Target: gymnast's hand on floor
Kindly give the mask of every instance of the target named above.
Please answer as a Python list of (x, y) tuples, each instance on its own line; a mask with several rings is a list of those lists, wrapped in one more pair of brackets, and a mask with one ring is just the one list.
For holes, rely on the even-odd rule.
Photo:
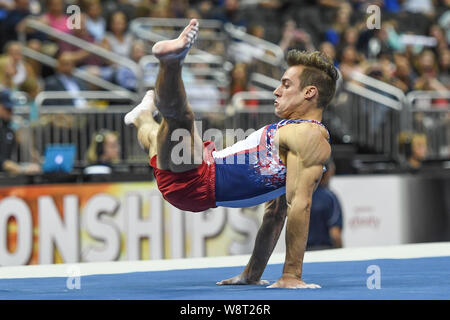
[(220, 285), (265, 285), (269, 284), (269, 282), (265, 280), (252, 280), (248, 279), (245, 275), (241, 274), (234, 277), (224, 280), (220, 281), (215, 284)]

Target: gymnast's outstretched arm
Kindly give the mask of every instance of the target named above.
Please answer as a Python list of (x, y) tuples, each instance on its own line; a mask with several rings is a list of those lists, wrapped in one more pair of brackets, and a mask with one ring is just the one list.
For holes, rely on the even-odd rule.
[(284, 194), (283, 196), (267, 202), (265, 206), (265, 211), (262, 224), (257, 235), (252, 255), (244, 271), (239, 275), (229, 279), (223, 280), (217, 283), (218, 285), (245, 284), (268, 284), (268, 282), (260, 279), (264, 271), (270, 257), (277, 243), (286, 218), (287, 210), (286, 198)]

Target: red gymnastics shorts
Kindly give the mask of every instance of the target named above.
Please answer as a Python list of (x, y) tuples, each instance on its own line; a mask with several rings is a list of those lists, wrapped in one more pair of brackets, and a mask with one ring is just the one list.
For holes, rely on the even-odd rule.
[(153, 174), (156, 180), (158, 187), (162, 194), (164, 199), (174, 206), (183, 211), (200, 212), (208, 209), (217, 207), (215, 196), (215, 168), (212, 153), (215, 149), (213, 141), (207, 141), (202, 144), (204, 144), (204, 154), (202, 164), (196, 168), (185, 172), (177, 173), (167, 170), (162, 170), (157, 168), (157, 155), (152, 157), (150, 164), (153, 168)]

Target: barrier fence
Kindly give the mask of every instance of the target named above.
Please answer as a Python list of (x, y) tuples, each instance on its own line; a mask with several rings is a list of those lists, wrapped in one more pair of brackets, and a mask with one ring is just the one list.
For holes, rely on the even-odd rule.
[(406, 97), (406, 105), (408, 109), (408, 122), (409, 126), (407, 129), (412, 132), (418, 132), (425, 133), (427, 138), (428, 156), (434, 159), (446, 159), (450, 158), (450, 106), (449, 102), (450, 98), (450, 91), (442, 92), (420, 91), (412, 91)]
[[(395, 98), (370, 91), (367, 86), (352, 82), (345, 84), (344, 89), (337, 96), (324, 114), (324, 121), (333, 135), (339, 136), (343, 143), (352, 143), (373, 154), (383, 155), (393, 160), (399, 160), (399, 136), (402, 131), (425, 133), (428, 139), (429, 158), (447, 160), (450, 155), (450, 109), (448, 103), (450, 97), (449, 93), (429, 92), (412, 92), (403, 98)], [(143, 163), (148, 161), (147, 155), (141, 150), (136, 141), (136, 131), (134, 127), (126, 127), (123, 123), (123, 118), (133, 104), (134, 97), (125, 95), (122, 91), (114, 97), (114, 93), (102, 92), (97, 95), (93, 92), (84, 92), (85, 97), (102, 97), (106, 100), (118, 100), (124, 102), (128, 99), (128, 104), (103, 106), (92, 103), (90, 107), (80, 109), (72, 106), (49, 107), (39, 106), (39, 118), (35, 121), (27, 121), (30, 116), (30, 109), (25, 106), (15, 108), (15, 117), (21, 119), (18, 131), (20, 144), (15, 153), (13, 159), (20, 162), (31, 162), (33, 146), (39, 154), (43, 154), (48, 144), (70, 143), (77, 146), (76, 164), (81, 166), (86, 165), (86, 153), (93, 135), (101, 129), (116, 131), (120, 138), (122, 158), (125, 163)], [(279, 120), (274, 112), (272, 91), (256, 91), (236, 93), (229, 105), (218, 105), (210, 111), (195, 110), (196, 119), (201, 122), (201, 134), (211, 128), (222, 130), (226, 137), (226, 129), (241, 129), (249, 134), (248, 129), (257, 130), (265, 125)], [(44, 93), (35, 100), (41, 105), (46, 99), (59, 97), (65, 93)], [(217, 148), (225, 146), (217, 142)], [(226, 144), (231, 144), (229, 139)]]

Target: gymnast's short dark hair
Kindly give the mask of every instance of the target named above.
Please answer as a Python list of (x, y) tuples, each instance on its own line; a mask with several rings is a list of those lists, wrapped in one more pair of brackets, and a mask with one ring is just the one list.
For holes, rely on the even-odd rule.
[(300, 91), (307, 86), (313, 86), (317, 87), (319, 93), (318, 102), (318, 107), (325, 108), (333, 98), (336, 90), (336, 81), (338, 80), (339, 76), (338, 72), (330, 59), (324, 54), (318, 51), (311, 52), (301, 51), (292, 48), (287, 54), (287, 63), (289, 67), (299, 65), (305, 66), (300, 76)]

